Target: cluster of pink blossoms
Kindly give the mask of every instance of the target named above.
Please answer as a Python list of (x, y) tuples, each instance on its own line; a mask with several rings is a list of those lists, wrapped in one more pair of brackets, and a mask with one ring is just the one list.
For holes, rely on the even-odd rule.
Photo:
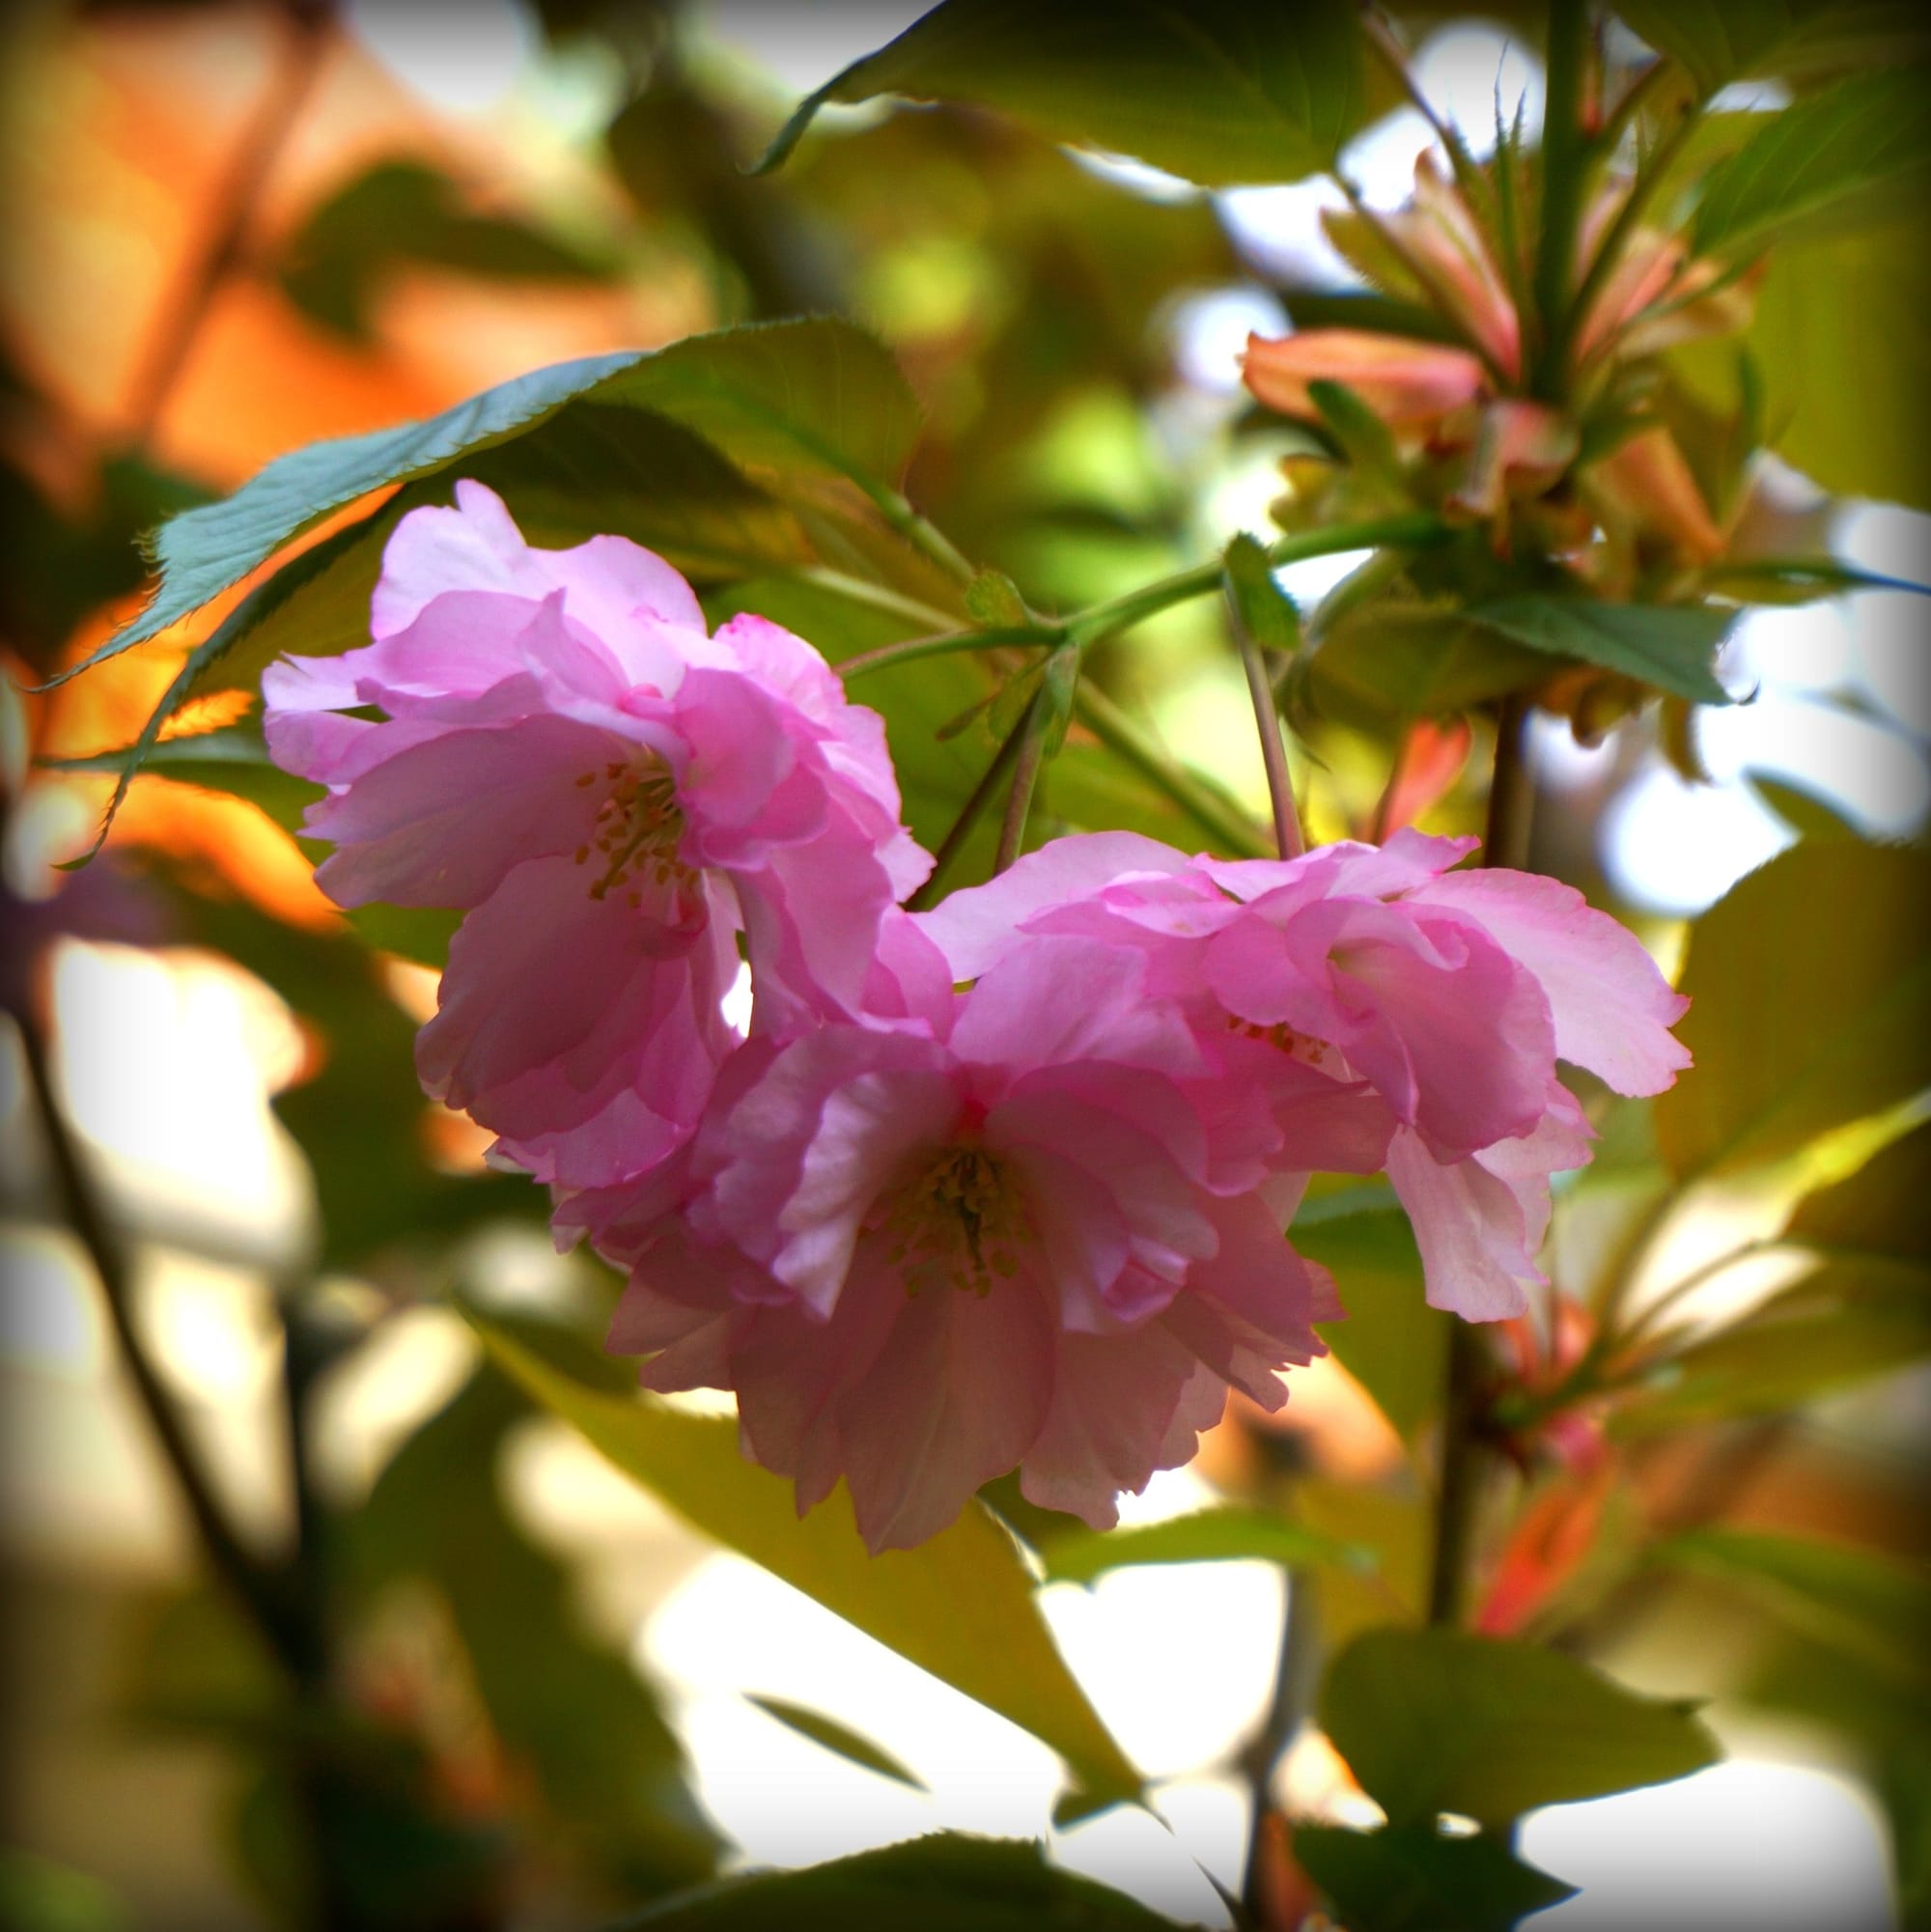
[[(1188, 1459), (1235, 1386), (1271, 1410), (1286, 1399), (1278, 1372), (1323, 1352), (1312, 1324), (1341, 1313), (1331, 1281), (1283, 1237), (1309, 1172), (1386, 1173), (1415, 1224), (1431, 1302), (1479, 1320), (1522, 1312), (1548, 1218), (1550, 1175), (1587, 1161), (1589, 1130), (1555, 1063), (1573, 1061), (1627, 1094), (1660, 1091), (1688, 1060), (1667, 1030), (1684, 1007), (1633, 937), (1556, 882), (1508, 871), (1453, 872), (1473, 843), (1400, 833), (1384, 847), (1330, 845), (1294, 862), (1220, 862), (1117, 832), (1060, 839), (921, 915), (899, 910), (931, 863), (905, 831), (882, 729), (804, 641), (749, 615), (710, 631), (684, 578), (652, 553), (611, 537), (564, 552), (529, 548), (496, 497), (465, 482), (455, 509), (413, 512), (391, 539), (367, 649), (276, 666), (266, 682), (268, 741), (279, 763), (327, 787), (309, 827), (337, 846), (317, 876), (337, 900), (462, 909), (434, 1018), (417, 1045), (424, 1085), (496, 1134), (498, 1153), (551, 1185), (560, 1235), (581, 1235), (630, 1273), (610, 1346), (642, 1356), (646, 1387), (734, 1389), (747, 1451), (816, 1503), (844, 1477), (871, 1548), (910, 1547), (945, 1526), (979, 1486), (1017, 1468), (1028, 1498), (1110, 1526), (1117, 1495)], [(742, 957), (754, 989), (748, 1038), (722, 1016)]]

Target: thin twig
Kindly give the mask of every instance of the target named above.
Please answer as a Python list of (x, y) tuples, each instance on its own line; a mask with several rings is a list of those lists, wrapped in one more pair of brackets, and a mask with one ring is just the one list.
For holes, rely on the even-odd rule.
[(273, 75), (233, 156), (215, 202), (219, 212), (204, 251), (183, 269), (182, 285), (162, 310), (161, 324), (151, 338), (127, 397), (123, 434), (130, 447), (146, 445), (181, 376), (217, 294), (242, 259), (263, 190), (286, 145), (318, 76), (331, 26), (332, 9), (319, 0), (293, 0), (282, 11), (287, 29)]
[(891, 643), (844, 658), (832, 667), (845, 683), (880, 670), (928, 658), (975, 650), (1016, 647), (1047, 647), (1061, 640), (1052, 632), (1028, 628), (1011, 627), (1000, 629), (954, 630)]
[(1267, 1869), (1265, 1822), (1271, 1810), (1273, 1775), (1309, 1712), (1320, 1665), (1321, 1646), (1316, 1591), (1312, 1571), (1297, 1566), (1287, 1571), (1283, 1629), (1269, 1710), (1237, 1762), (1250, 1798), (1251, 1821), (1242, 1892), (1242, 1901), (1254, 1925), (1265, 1924)]
[(55, 1087), (46, 1044), (37, 1019), (22, 1010), (14, 1014), (38, 1121), (65, 1202), (69, 1223), (98, 1277), (122, 1358), (141, 1406), (190, 1513), (212, 1569), (280, 1660), (292, 1666), (299, 1644), (294, 1628), (270, 1578), (243, 1545), (217, 1498), (201, 1459), (148, 1352), (133, 1312), (131, 1277), (123, 1246), (101, 1206), (84, 1156), (69, 1125)]

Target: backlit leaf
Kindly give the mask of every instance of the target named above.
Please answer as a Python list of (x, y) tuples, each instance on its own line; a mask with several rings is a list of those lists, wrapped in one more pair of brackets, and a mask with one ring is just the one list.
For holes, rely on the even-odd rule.
[(1529, 1809), (1670, 1780), (1713, 1763), (1720, 1755), (1713, 1737), (1684, 1704), (1639, 1696), (1574, 1658), (1546, 1649), (1438, 1630), (1381, 1629), (1360, 1635), (1331, 1665), (1319, 1700), (1320, 1722), (1364, 1789), (1383, 1806), (1391, 1826), (1432, 1822), (1441, 1812), (1464, 1815), (1491, 1828), (1504, 1827)]
[(1253, 6), (1243, 0), (1062, 0), (1041, 7), (1019, 0), (945, 0), (887, 45), (851, 65), (799, 105), (760, 165), (781, 163), (822, 105), (897, 94), (920, 99), (968, 102), (1002, 110), (1048, 137), (1129, 155), (1209, 186), (1295, 180), (1325, 166), (1360, 124), (1367, 106), (1362, 39), (1353, 9), (1337, 0), (1299, 0), (1291, 7)]
[(1038, 1610), (1029, 1576), (1010, 1536), (975, 1500), (949, 1528), (915, 1549), (869, 1555), (855, 1529), (849, 1495), (843, 1488), (800, 1520), (790, 1484), (743, 1458), (733, 1420), (693, 1416), (649, 1397), (624, 1398), (585, 1385), (543, 1360), (500, 1329), (478, 1324), (490, 1352), (541, 1403), (574, 1426), (613, 1464), (708, 1534), (754, 1560), (911, 1661), (1048, 1742), (1068, 1761), (1088, 1808), (1139, 1794), (1140, 1780), (1064, 1664)]

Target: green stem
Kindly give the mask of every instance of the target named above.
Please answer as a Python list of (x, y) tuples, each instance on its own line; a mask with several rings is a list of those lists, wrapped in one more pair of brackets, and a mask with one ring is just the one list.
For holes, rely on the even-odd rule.
[(1273, 856), (1272, 845), (1235, 805), (1175, 760), (1156, 739), (1091, 684), (1082, 682), (1073, 700), (1074, 715), (1109, 748), (1168, 798), (1203, 830), (1244, 857)]
[[(1085, 650), (1173, 606), (1217, 591), (1222, 583), (1222, 564), (1216, 559), (1091, 606), (1063, 621), (1063, 632)], [(1274, 567), (1355, 550), (1384, 546), (1419, 547), (1445, 540), (1453, 533), (1448, 525), (1431, 513), (1418, 511), (1281, 539), (1267, 548), (1268, 561)]]
[(1241, 1901), (1255, 1926), (1266, 1924), (1266, 1823), (1272, 1807), (1273, 1776), (1312, 1707), (1322, 1652), (1315, 1582), (1311, 1570), (1297, 1567), (1286, 1571), (1287, 1595), (1283, 1630), (1269, 1710), (1237, 1762), (1250, 1796), (1251, 1822)]
[(1261, 654), (1231, 594), (1227, 598), (1228, 618), (1242, 661), (1253, 710), (1268, 786), (1276, 851), (1283, 861), (1302, 856), (1305, 846), (1272, 686)]
[(903, 493), (872, 478), (853, 476), (890, 527), (921, 553), (960, 583), (969, 583), (977, 574), (975, 568), (938, 528), (917, 511)]
[(1032, 704), (999, 745), (995, 755), (959, 813), (936, 854), (932, 873), (906, 903), (908, 911), (926, 910), (937, 899), (942, 880), (954, 862), (1019, 757), (1034, 714)]
[(890, 643), (843, 659), (833, 667), (842, 680), (848, 682), (885, 668), (928, 658), (974, 650), (1020, 646), (1046, 647), (1060, 641), (1054, 632), (1031, 627), (1010, 627), (1001, 629), (955, 630)]
[[(1436, 1530), (1428, 1597), (1429, 1623), (1451, 1628), (1462, 1619), (1472, 1557), (1481, 1471), (1479, 1465), (1488, 1365), (1485, 1348), (1474, 1325), (1458, 1316), (1450, 1316)], [(1518, 694), (1505, 699), (1498, 722), (1482, 861), (1487, 867), (1518, 866), (1525, 856), (1532, 792), (1525, 752), (1527, 707)]]
[(1046, 742), (1051, 711), (1044, 682), (1029, 703), (1021, 726), (1021, 738), (1015, 760), (993, 872), (995, 876), (1009, 868), (1020, 855), (1036, 781), (1044, 759)]
[(1535, 277), (1536, 303), (1542, 335), (1542, 351), (1536, 364), (1534, 391), (1544, 401), (1561, 401), (1575, 316), (1569, 298), (1588, 147), (1581, 117), (1588, 46), (1586, 0), (1550, 0), (1546, 94), (1543, 137), (1543, 204)]

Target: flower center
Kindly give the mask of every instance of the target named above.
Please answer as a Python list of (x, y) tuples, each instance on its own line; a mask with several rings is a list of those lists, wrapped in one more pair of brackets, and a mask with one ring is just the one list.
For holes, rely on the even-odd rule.
[(1288, 1056), (1317, 1067), (1321, 1065), (1329, 1050), (1329, 1044), (1314, 1037), (1298, 1033), (1283, 1022), (1265, 1026), (1244, 1022), (1234, 1015), (1228, 1015), (1226, 1023), (1230, 1031), (1271, 1046)]
[(1009, 1279), (1018, 1274), (1020, 1254), (1030, 1230), (1024, 1204), (998, 1159), (977, 1144), (966, 1143), (943, 1149), (896, 1195), (882, 1224), (890, 1261), (901, 1269), (908, 1295), (916, 1295), (928, 1287), (951, 1287), (986, 1297), (996, 1279)]
[(608, 790), (597, 812), (592, 840), (578, 848), (574, 857), (579, 866), (591, 864), (593, 852), (602, 854), (605, 868), (590, 886), (591, 899), (602, 901), (613, 890), (628, 886), (630, 905), (641, 906), (643, 886), (648, 880), (660, 887), (674, 882), (685, 886), (695, 884), (696, 873), (678, 856), (686, 826), (670, 772), (654, 758), (641, 763), (614, 762), (576, 778), (577, 787), (588, 789), (602, 780)]

